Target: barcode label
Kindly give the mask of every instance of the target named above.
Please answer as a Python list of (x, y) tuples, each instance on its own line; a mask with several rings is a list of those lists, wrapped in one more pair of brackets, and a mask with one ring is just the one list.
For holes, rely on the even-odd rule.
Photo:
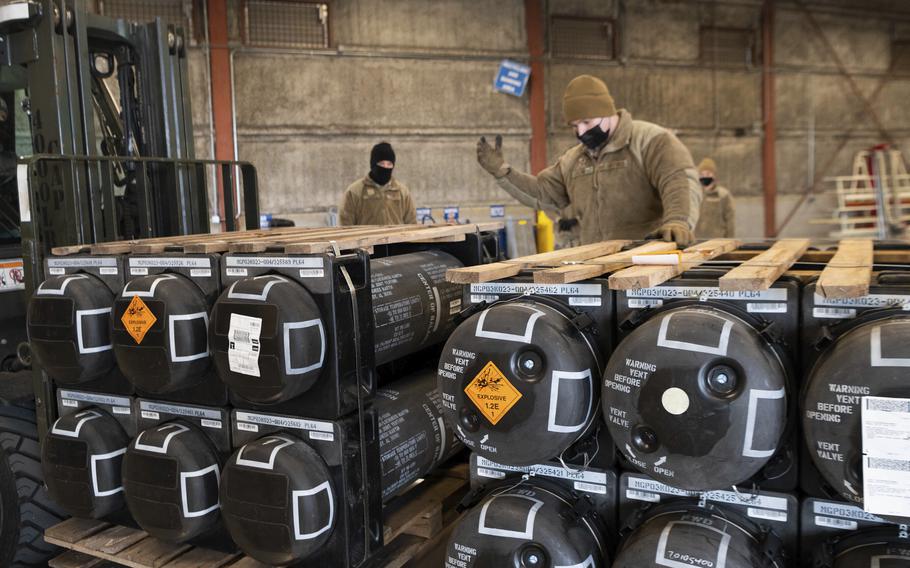
[(813, 310), (813, 317), (821, 319), (845, 319), (854, 318), (856, 315), (856, 309), (848, 308), (825, 308), (815, 307)]
[(117, 275), (119, 270), (115, 267), (100, 267), (99, 271), (101, 275)]
[(747, 303), (747, 311), (751, 313), (787, 313), (787, 303)]
[(59, 267), (52, 267), (48, 269), (49, 274), (54, 275), (61, 275), (65, 274), (65, 268)]
[(148, 268), (144, 267), (137, 267), (133, 268), (130, 268), (130, 274), (133, 276), (143, 276), (148, 275)]
[(893, 399), (876, 397), (874, 398), (870, 397), (866, 399), (866, 406), (863, 410), (870, 410), (886, 412), (899, 412), (910, 413), (910, 400), (904, 399)]
[(72, 400), (64, 399), (61, 401), (63, 406), (68, 407), (78, 408), (79, 404), (78, 405), (78, 401)]
[(867, 463), (868, 467), (876, 469), (898, 471), (910, 472), (910, 461), (885, 458), (868, 458)]
[(212, 272), (211, 269), (190, 269), (190, 277), (210, 277)]
[(260, 427), (256, 424), (253, 424), (244, 422), (237, 422), (236, 425), (237, 429), (239, 430), (251, 432), (258, 432)]
[(300, 269), (298, 273), (300, 278), (320, 278), (324, 277), (325, 273), (323, 269)]
[(910, 453), (910, 399), (866, 396), (861, 398), (861, 425), (863, 461), (863, 506), (865, 511), (877, 515), (909, 516), (910, 512), (910, 462), (906, 458)]
[(222, 429), (222, 422), (218, 420), (202, 419), (200, 424), (204, 427), (215, 429)]
[(599, 297), (569, 297), (569, 305), (574, 306), (587, 306), (598, 307), (602, 305), (602, 299)]
[(261, 377), (258, 362), (260, 347), (260, 335), (262, 324), (262, 319), (233, 313), (231, 315), (228, 335), (229, 343), (228, 349), (229, 369), (234, 372), (257, 377)]
[(155, 420), (159, 420), (160, 416), (158, 412), (148, 411), (143, 411), (145, 410), (141, 411), (141, 417), (146, 419)]
[(660, 495), (653, 493), (641, 491), (633, 489), (626, 489), (626, 497), (630, 500), (643, 501), (647, 502), (656, 503), (660, 502)]
[(234, 268), (229, 267), (225, 269), (226, 276), (237, 276), (244, 277), (248, 275), (248, 269), (244, 268)]
[(747, 513), (749, 517), (778, 522), (787, 522), (788, 516), (787, 511), (778, 511), (760, 508), (748, 507), (747, 509)]
[(310, 439), (326, 441), (334, 441), (334, 434), (332, 433), (309, 431), (309, 437)]
[(118, 407), (116, 406), (112, 408), (114, 414), (127, 415), (131, 414), (131, 409), (128, 407)]
[(815, 515), (815, 522), (816, 526), (850, 531), (857, 530), (859, 524), (855, 521), (818, 515)]
[(627, 302), (628, 307), (634, 309), (639, 309), (653, 307), (659, 307), (663, 305), (663, 299), (643, 298), (629, 298)]
[(494, 302), (499, 300), (499, 296), (490, 294), (471, 294), (470, 299), (471, 303), (480, 303), (485, 301), (488, 302)]
[(606, 487), (602, 485), (594, 484), (578, 481), (574, 482), (574, 487), (576, 490), (603, 495), (607, 493)]
[(495, 479), (502, 479), (507, 475), (503, 472), (491, 469), (481, 467), (477, 469), (477, 474), (482, 477), (486, 478)]

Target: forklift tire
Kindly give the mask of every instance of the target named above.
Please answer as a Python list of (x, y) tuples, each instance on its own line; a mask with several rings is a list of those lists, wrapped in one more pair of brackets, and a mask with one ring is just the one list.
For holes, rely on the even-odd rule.
[(35, 415), (33, 410), (11, 405), (0, 400), (0, 566), (15, 568), (46, 566), (47, 561), (60, 549), (46, 543), (43, 538), (44, 530), (62, 521), (66, 517), (51, 500), (44, 485)]

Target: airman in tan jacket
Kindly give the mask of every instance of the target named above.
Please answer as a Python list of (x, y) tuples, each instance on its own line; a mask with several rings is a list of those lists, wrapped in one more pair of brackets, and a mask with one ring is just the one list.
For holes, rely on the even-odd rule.
[(534, 176), (517, 171), (504, 161), (499, 135), (494, 148), (482, 137), (477, 146), (478, 163), (494, 176), (501, 187), (520, 202), (541, 209), (563, 209), (573, 204), (579, 222), (582, 244), (612, 239), (640, 239), (650, 236), (687, 246), (693, 239), (693, 232), (698, 220), (702, 193), (690, 152), (672, 133), (657, 125), (633, 119), (628, 110), (617, 110), (605, 84), (594, 76), (582, 75), (570, 81), (563, 99), (563, 108), (566, 120), (575, 130), (580, 142), (557, 159), (556, 163)]
[(371, 168), (368, 174), (348, 187), (344, 194), (339, 212), (339, 225), (395, 225), (416, 223), (416, 209), (408, 188), (392, 176), (395, 160), (395, 154), (390, 144), (383, 142), (374, 146), (371, 152)]
[(700, 182), (704, 189), (704, 193), (699, 221), (695, 231), (696, 238), (733, 238), (735, 234), (735, 209), (732, 196), (727, 188), (719, 185), (716, 180), (717, 164), (710, 158), (704, 158), (698, 166)]

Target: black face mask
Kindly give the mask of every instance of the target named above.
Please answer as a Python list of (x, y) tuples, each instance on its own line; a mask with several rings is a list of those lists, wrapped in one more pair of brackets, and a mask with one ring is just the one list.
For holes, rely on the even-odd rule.
[(605, 132), (599, 125), (587, 130), (584, 134), (576, 136), (588, 149), (595, 150), (608, 140), (610, 134), (609, 130)]
[(386, 168), (374, 163), (369, 173), (369, 177), (380, 186), (386, 185), (391, 179), (393, 168)]
[(702, 177), (700, 178), (699, 179), (700, 183), (705, 187), (707, 187), (714, 183), (714, 181), (715, 181), (713, 177)]

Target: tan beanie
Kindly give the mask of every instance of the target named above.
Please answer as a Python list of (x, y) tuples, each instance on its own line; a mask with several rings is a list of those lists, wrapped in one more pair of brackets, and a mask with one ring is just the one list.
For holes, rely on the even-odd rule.
[(594, 118), (609, 117), (616, 115), (616, 107), (607, 87), (603, 81), (590, 75), (580, 75), (572, 80), (566, 88), (563, 99), (563, 109), (566, 122), (570, 124), (574, 121)]
[(717, 170), (716, 165), (713, 159), (709, 158), (704, 158), (698, 165), (698, 172), (705, 171), (710, 171), (711, 173), (716, 175)]

